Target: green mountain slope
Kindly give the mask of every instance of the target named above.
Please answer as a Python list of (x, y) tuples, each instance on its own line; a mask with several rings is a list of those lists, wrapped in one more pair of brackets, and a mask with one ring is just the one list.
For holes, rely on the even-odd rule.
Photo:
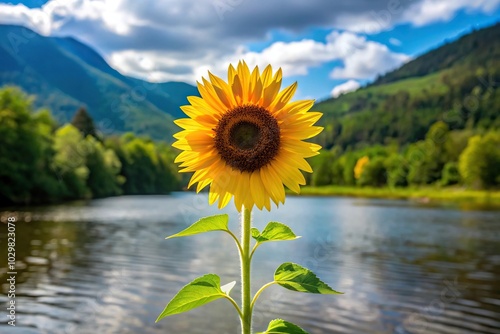
[(357, 91), (318, 103), (314, 108), (325, 113), (321, 121), (326, 129), (317, 141), (327, 147), (339, 145), (344, 147), (393, 142), (404, 144), (422, 139), (431, 124), (439, 120), (447, 122), (451, 129), (474, 128), (500, 128), (500, 93), (498, 85), (500, 81), (500, 23), (496, 25), (477, 31), (423, 55), (404, 65), (400, 68), (378, 79), (372, 84)]
[(176, 130), (171, 120), (182, 115), (178, 107), (186, 102), (186, 95), (198, 95), (195, 87), (182, 83), (171, 83), (151, 84), (141, 80), (124, 76), (109, 66), (99, 54), (87, 46), (71, 38), (43, 37), (23, 27), (4, 25), (0, 26), (0, 85), (16, 85), (35, 97), (35, 107), (49, 107), (59, 122), (68, 122), (79, 107), (85, 106), (103, 132), (119, 132), (132, 131), (139, 134), (146, 134), (158, 139), (171, 139), (171, 134)]

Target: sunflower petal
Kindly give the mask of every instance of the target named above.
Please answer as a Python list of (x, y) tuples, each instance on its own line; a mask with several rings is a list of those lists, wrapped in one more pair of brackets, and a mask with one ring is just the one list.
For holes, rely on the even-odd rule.
[[(189, 188), (196, 184), (196, 191), (200, 192), (205, 187), (210, 186), (208, 198), (211, 205), (218, 201), (218, 208), (224, 208), (233, 198), (237, 210), (257, 208), (271, 210), (271, 201), (278, 205), (285, 202), (285, 187), (295, 192), (300, 192), (300, 186), (306, 184), (303, 172), (312, 172), (311, 166), (305, 159), (318, 154), (322, 146), (302, 141), (318, 134), (323, 128), (314, 125), (320, 118), (322, 114), (318, 112), (308, 112), (314, 105), (314, 100), (291, 101), (297, 89), (297, 82), (280, 91), (283, 76), (281, 68), (274, 73), (270, 64), (261, 73), (257, 65), (251, 72), (245, 61), (240, 61), (236, 67), (228, 65), (227, 82), (209, 72), (208, 77), (197, 83), (201, 97), (193, 96), (188, 97), (189, 105), (180, 107), (187, 117), (174, 122), (183, 129), (173, 136), (176, 140), (172, 146), (181, 150), (174, 163), (179, 164), (180, 172), (193, 172), (188, 184)], [(277, 153), (265, 165), (250, 172), (229, 166), (226, 159), (215, 145), (215, 137), (221, 135), (218, 131), (219, 122), (237, 107), (252, 104), (257, 110), (266, 109), (276, 119), (281, 137), (281, 144)]]
[(263, 84), (264, 87), (266, 87), (270, 85), (272, 81), (272, 67), (271, 65), (267, 65), (261, 75), (261, 80)]
[(232, 64), (230, 64), (228, 68), (228, 85), (231, 86), (232, 86), (234, 79), (234, 78), (237, 74), (237, 72), (235, 68), (234, 68)]
[(250, 190), (254, 203), (261, 211), (263, 207), (267, 193), (261, 178), (258, 172), (255, 172), (251, 174), (250, 179)]
[(269, 107), (269, 111), (274, 112), (278, 111), (288, 104), (288, 103), (294, 95), (297, 88), (297, 82), (296, 82), (286, 88), (281, 92), (278, 95), (274, 101)]
[(231, 87), (236, 101), (237, 106), (238, 105), (242, 105), (243, 103), (243, 95), (244, 97), (243, 91), (243, 87), (240, 78), (238, 74), (236, 74), (234, 78), (234, 82), (233, 82)]

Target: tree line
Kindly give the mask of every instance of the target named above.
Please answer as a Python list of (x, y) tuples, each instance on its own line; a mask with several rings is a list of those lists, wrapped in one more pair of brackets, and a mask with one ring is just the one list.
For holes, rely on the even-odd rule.
[(167, 144), (156, 143), (147, 138), (137, 137), (130, 132), (120, 136), (101, 137), (97, 134), (92, 120), (84, 108), (78, 110), (71, 124), (57, 125), (49, 110), (33, 111), (32, 100), (18, 88), (8, 87), (0, 89), (0, 137), (2, 141), (0, 147), (0, 205), (23, 204), (94, 198), (126, 194), (163, 194), (180, 188), (180, 179), (173, 161), (175, 153)]
[(355, 186), (390, 187), (406, 187), (431, 185), (444, 186), (463, 186), (475, 189), (491, 189), (500, 187), (500, 131), (479, 129), (471, 130), (451, 130), (445, 122), (438, 121), (429, 128), (423, 140), (401, 146), (396, 142), (386, 145), (367, 145), (354, 149), (350, 148), (344, 149), (339, 145), (335, 146), (310, 160), (315, 173), (309, 176), (309, 183), (314, 186), (335, 185)]

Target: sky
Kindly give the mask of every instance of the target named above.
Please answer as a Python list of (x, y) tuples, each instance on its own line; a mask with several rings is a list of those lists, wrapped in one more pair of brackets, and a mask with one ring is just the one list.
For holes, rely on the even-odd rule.
[(181, 81), (194, 84), (210, 71), (225, 78), (228, 65), (243, 59), (252, 67), (257, 65), (261, 68), (268, 64), (282, 68), (285, 86), (298, 80), (297, 98), (312, 98), (320, 100), (354, 90), (371, 81), (377, 76), (397, 68), (415, 57), (471, 31), (500, 21), (500, 0), (358, 0), (342, 1), (320, 0), (71, 0), (0, 1), (0, 24), (16, 24), (26, 26), (45, 36), (71, 36), (93, 47), (116, 69), (124, 74), (154, 82)]

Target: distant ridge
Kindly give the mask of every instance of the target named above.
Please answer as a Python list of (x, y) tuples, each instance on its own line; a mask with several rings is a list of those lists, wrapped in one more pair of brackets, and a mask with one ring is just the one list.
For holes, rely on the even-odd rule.
[(354, 92), (325, 100), (315, 105), (315, 109), (324, 112), (321, 122), (325, 129), (317, 141), (328, 148), (338, 145), (345, 147), (359, 147), (364, 145), (396, 143), (402, 145), (423, 139), (430, 125), (439, 120), (445, 121), (451, 129), (500, 129), (500, 22), (492, 26), (473, 32), (422, 55), (397, 69), (380, 77), (373, 83)]
[(157, 139), (172, 140), (171, 135), (176, 129), (171, 120), (182, 116), (179, 106), (187, 103), (186, 96), (199, 94), (196, 87), (185, 83), (175, 82), (152, 84), (139, 79), (124, 76), (114, 69), (93, 49), (73, 38), (44, 37), (24, 27), (0, 24), (0, 85), (17, 85), (29, 94), (35, 96), (35, 104), (37, 108), (46, 107), (51, 109), (59, 122), (68, 122), (79, 107), (85, 106), (101, 129), (108, 132), (117, 133), (128, 131), (149, 135)]

